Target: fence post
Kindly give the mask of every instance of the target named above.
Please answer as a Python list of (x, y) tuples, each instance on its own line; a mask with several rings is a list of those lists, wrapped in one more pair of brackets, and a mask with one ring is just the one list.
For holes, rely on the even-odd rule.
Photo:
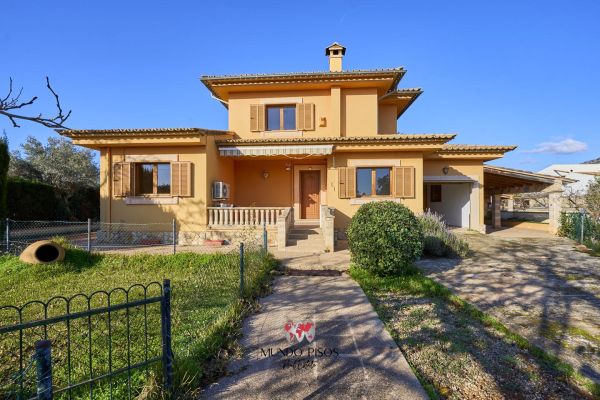
[(8, 218), (7, 217), (5, 221), (6, 223), (5, 231), (6, 241), (6, 252), (8, 253), (10, 250), (10, 219)]
[(243, 299), (244, 293), (244, 242), (240, 243), (239, 253), (240, 261), (240, 297), (242, 297)]
[(53, 396), (52, 389), (52, 367), (51, 346), (51, 342), (48, 340), (40, 340), (35, 343), (35, 355), (37, 378), (37, 400), (52, 400)]
[(580, 240), (579, 242), (583, 244), (584, 238), (584, 232), (585, 226), (584, 228), (585, 222), (585, 210), (583, 209), (581, 209), (580, 214), (580, 221), (581, 225), (580, 232)]
[(176, 221), (174, 218), (172, 221), (172, 232), (173, 238), (172, 242), (173, 248), (173, 254), (176, 254)]
[(266, 221), (263, 221), (263, 248), (266, 253), (268, 249), (268, 241), (266, 225)]
[(89, 254), (91, 251), (91, 218), (88, 218), (87, 223), (87, 250)]
[(173, 393), (173, 356), (171, 338), (171, 293), (170, 280), (166, 279), (163, 282), (163, 297), (161, 303), (161, 326), (162, 348), (162, 356), (164, 387), (168, 396), (171, 397)]

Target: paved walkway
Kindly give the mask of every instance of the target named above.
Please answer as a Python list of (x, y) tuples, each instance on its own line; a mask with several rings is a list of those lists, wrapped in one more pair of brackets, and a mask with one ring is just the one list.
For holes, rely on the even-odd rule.
[(317, 251), (313, 252), (274, 251), (274, 256), (279, 260), (281, 267), (299, 270), (326, 270), (347, 271), (350, 264), (350, 254), (348, 249), (331, 252), (321, 252)]
[(498, 234), (487, 235), (475, 234), (462, 234), (469, 242), (473, 255), (463, 260), (449, 259), (426, 259), (418, 262), (428, 275), (450, 288), (458, 295), (499, 319), (503, 323), (543, 348), (570, 362), (583, 374), (600, 382), (600, 259), (574, 250), (575, 243), (567, 239), (547, 235), (540, 237), (527, 232), (524, 236), (519, 230), (503, 230)]
[[(428, 399), (426, 394), (390, 335), (385, 331), (382, 323), (359, 286), (346, 275), (335, 277), (282, 276), (276, 279), (273, 288), (273, 294), (260, 300), (260, 311), (244, 321), (242, 342), (245, 352), (243, 359), (232, 363), (229, 375), (207, 388), (201, 397), (215, 399)], [(316, 325), (315, 340), (309, 344), (291, 346), (285, 337), (284, 324), (290, 320), (295, 322), (314, 321)], [(295, 351), (296, 355), (283, 356), (278, 350), (290, 352)], [(268, 356), (271, 349), (273, 356)]]

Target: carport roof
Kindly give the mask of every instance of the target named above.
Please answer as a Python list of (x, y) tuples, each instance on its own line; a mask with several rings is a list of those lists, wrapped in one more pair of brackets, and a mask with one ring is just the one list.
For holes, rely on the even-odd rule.
[(484, 165), (484, 188), (486, 192), (498, 194), (509, 193), (538, 192), (543, 190), (555, 184), (571, 183), (575, 182), (575, 180), (516, 169), (503, 167)]

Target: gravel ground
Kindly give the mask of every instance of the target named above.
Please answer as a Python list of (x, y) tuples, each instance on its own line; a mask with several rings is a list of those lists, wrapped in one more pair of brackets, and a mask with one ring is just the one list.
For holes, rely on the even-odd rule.
[(573, 242), (564, 238), (552, 237), (544, 238), (496, 237), (492, 235), (465, 234), (464, 238), (468, 240), (472, 254), (467, 258), (459, 260), (441, 258), (420, 260), (417, 264), (427, 275), (450, 289), (456, 294), (499, 320), (505, 325), (545, 350), (572, 364), (580, 374), (600, 383), (600, 258), (576, 251)]
[(486, 327), (442, 300), (394, 293), (380, 293), (375, 295), (379, 312), (411, 365), (418, 372), (422, 379), (432, 385), (442, 398), (455, 399), (578, 399), (585, 398), (559, 376), (541, 364), (526, 351), (521, 349), (494, 329)]

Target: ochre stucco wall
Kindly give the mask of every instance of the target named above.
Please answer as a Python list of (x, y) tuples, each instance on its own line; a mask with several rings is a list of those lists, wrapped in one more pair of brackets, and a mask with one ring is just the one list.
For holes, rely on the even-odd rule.
[[(206, 203), (207, 195), (206, 150), (205, 146), (186, 146), (184, 147), (123, 147), (111, 148), (112, 164), (109, 160), (108, 150), (101, 150), (101, 179), (104, 183), (101, 187), (101, 221), (106, 222), (149, 223), (171, 223), (172, 219), (176, 219), (181, 230), (198, 230), (206, 224)], [(108, 173), (111, 165), (120, 161), (124, 161), (126, 155), (176, 155), (179, 161), (192, 161), (192, 197), (180, 197), (177, 204), (126, 204), (125, 198), (113, 197), (109, 200), (109, 189), (112, 193), (112, 181)]]
[[(242, 138), (259, 138), (271, 135), (276, 135), (280, 137), (290, 134), (287, 132), (250, 132), (250, 104), (264, 104), (268, 103), (272, 104), (311, 103), (315, 104), (315, 130), (304, 132), (304, 137), (319, 137), (333, 136), (331, 129), (331, 122), (330, 109), (331, 103), (329, 90), (309, 90), (305, 91), (278, 92), (240, 93), (232, 93), (229, 102), (229, 130), (233, 131)], [(320, 117), (325, 117), (327, 121), (325, 128), (320, 126)]]
[(368, 136), (377, 134), (378, 116), (378, 97), (376, 88), (359, 88), (357, 89), (342, 89), (341, 96), (341, 136)]
[(232, 158), (219, 156), (218, 149), (213, 138), (208, 138), (205, 150), (206, 150), (206, 184), (207, 202), (208, 206), (214, 206), (212, 199), (212, 186), (215, 181), (222, 181), (230, 185), (230, 199), (227, 203), (231, 203), (235, 197), (237, 188), (234, 170), (234, 162)]
[(485, 200), (483, 186), (484, 188), (484, 182), (483, 161), (478, 160), (445, 159), (447, 160), (425, 160), (424, 167), (424, 176), (443, 176), (443, 167), (449, 167), (448, 176), (452, 176), (461, 175), (474, 178), (479, 182), (479, 220), (471, 219), (473, 229), (484, 229)]
[(378, 134), (394, 134), (397, 132), (396, 105), (379, 105), (378, 110)]
[(336, 153), (328, 159), (327, 182), (327, 204), (336, 208), (335, 221), (335, 228), (341, 229), (346, 227), (350, 219), (366, 199), (340, 199), (338, 192), (338, 177), (337, 168), (351, 166), (415, 166), (415, 196), (412, 198), (396, 199), (392, 197), (380, 197), (380, 199), (386, 199), (399, 201), (415, 212), (423, 212), (423, 157), (421, 153), (413, 152), (380, 152), (376, 153), (360, 152), (353, 153)]
[[(229, 101), (229, 130), (234, 131), (241, 138), (282, 137), (291, 136), (314, 137), (359, 136), (368, 136), (377, 135), (379, 122), (378, 113), (378, 96), (376, 88), (370, 88), (338, 89), (326, 90), (283, 91), (263, 92), (253, 92), (231, 93)], [(291, 104), (293, 103), (315, 103), (315, 130), (299, 132), (295, 131), (273, 132), (250, 132), (250, 104)], [(395, 107), (391, 106), (394, 110), (392, 113), (387, 112), (382, 121), (385, 125), (385, 133), (395, 133)], [(325, 126), (321, 126), (321, 118), (325, 118)], [(339, 99), (337, 99), (337, 91), (339, 91)], [(389, 115), (393, 115), (391, 121)]]
[[(285, 170), (286, 164), (290, 161), (282, 160), (254, 160), (241, 160), (235, 161), (235, 174), (236, 190), (234, 200), (234, 205), (244, 207), (254, 206), (261, 207), (276, 206), (278, 207), (291, 206), (293, 202), (293, 172)], [(269, 175), (266, 179), (263, 176), (263, 171), (267, 171)]]

